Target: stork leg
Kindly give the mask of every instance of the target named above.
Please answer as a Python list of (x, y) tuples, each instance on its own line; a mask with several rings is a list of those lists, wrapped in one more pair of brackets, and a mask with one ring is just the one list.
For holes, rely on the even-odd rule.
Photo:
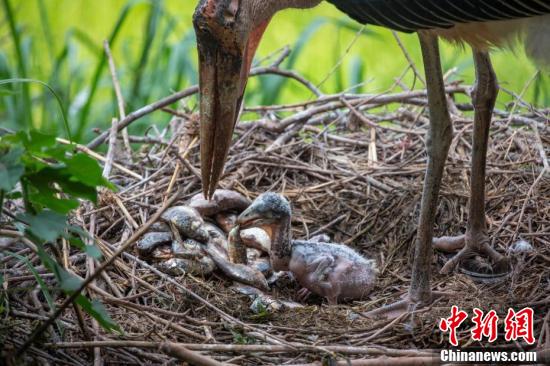
[(475, 253), (484, 254), (493, 261), (493, 270), (501, 270), (507, 266), (506, 258), (497, 252), (489, 245), (485, 217), (485, 185), (486, 161), (490, 124), (498, 92), (498, 82), (492, 66), (489, 54), (485, 51), (473, 50), (476, 73), (476, 83), (472, 95), (475, 114), (474, 118), (473, 147), (471, 166), (471, 180), (470, 185), (471, 192), (469, 206), (469, 219), (465, 236), (447, 237), (434, 239), (434, 247), (446, 251), (454, 251), (460, 249), (459, 253), (446, 263), (440, 273), (450, 273), (459, 262)]
[(407, 299), (371, 312), (365, 315), (383, 315), (389, 317), (399, 316), (400, 312), (408, 311), (430, 304), (432, 300), (432, 293), (430, 285), (431, 279), (431, 264), (433, 256), (432, 241), (436, 210), (438, 204), (439, 192), (445, 164), (448, 152), (452, 139), (452, 125), (448, 109), (443, 76), (440, 59), (438, 37), (428, 32), (419, 32), (420, 41), (424, 63), (427, 85), (429, 110), (430, 114), (430, 128), (427, 143), (428, 159), (424, 182), (420, 216), (418, 227), (414, 257), (411, 285)]
[(431, 303), (431, 264), (433, 256), (432, 239), (439, 194), (444, 168), (452, 138), (453, 133), (451, 120), (448, 109), (437, 36), (427, 33), (419, 33), (420, 40), (425, 68), (430, 116), (430, 129), (427, 142), (428, 158), (428, 164), (424, 184), (414, 258), (412, 278), (409, 296), (412, 303), (422, 306)]

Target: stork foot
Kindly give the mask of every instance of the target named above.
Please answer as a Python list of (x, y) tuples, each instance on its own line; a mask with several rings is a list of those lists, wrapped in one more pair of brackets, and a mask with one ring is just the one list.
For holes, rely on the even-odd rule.
[(377, 318), (394, 319), (399, 318), (410, 312), (410, 309), (413, 304), (408, 298), (384, 306), (367, 312), (362, 314), (365, 316), (371, 318)]
[(438, 291), (431, 291), (431, 300), (427, 303), (422, 303), (412, 300), (409, 294), (406, 294), (403, 299), (365, 313), (363, 315), (370, 318), (383, 318), (389, 320), (411, 316), (416, 312), (422, 311), (428, 308), (437, 300), (450, 295), (449, 293)]
[(459, 252), (445, 264), (440, 271), (441, 274), (448, 274), (452, 272), (457, 265), (461, 264), (465, 267), (474, 272), (488, 274), (495, 274), (504, 273), (509, 270), (509, 260), (490, 246), (487, 234), (480, 232), (476, 233), (472, 232), (460, 236), (435, 238), (433, 241), (433, 248), (446, 252)]
[(305, 288), (301, 288), (297, 293), (296, 299), (300, 302), (305, 302), (310, 296), (311, 295), (311, 291), (304, 287)]

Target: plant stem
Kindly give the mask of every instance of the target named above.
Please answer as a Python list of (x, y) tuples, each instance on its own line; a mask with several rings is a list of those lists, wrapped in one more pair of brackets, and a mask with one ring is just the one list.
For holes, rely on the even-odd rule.
[(28, 213), (33, 215), (37, 213), (36, 212), (29, 199), (28, 186), (28, 182), (26, 182), (23, 178), (21, 181), (22, 193), (24, 204), (25, 209)]
[[(20, 38), (20, 34), (17, 28), (17, 22), (9, 0), (3, 0), (2, 2), (10, 32), (17, 61), (18, 73), (19, 78), (27, 78), (27, 68), (26, 59), (23, 53), (22, 43)], [(30, 89), (27, 84), (23, 84), (22, 87), (23, 103), (18, 105), (20, 109), (19, 111), (27, 128), (33, 126), (31, 109), (32, 105), (31, 102)]]
[(5, 194), (4, 190), (1, 190), (0, 188), (0, 225), (1, 223), (2, 214), (3, 208), (4, 198)]

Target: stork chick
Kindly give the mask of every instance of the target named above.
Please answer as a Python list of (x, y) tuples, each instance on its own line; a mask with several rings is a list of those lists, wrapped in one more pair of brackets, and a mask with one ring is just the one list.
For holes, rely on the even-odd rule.
[(238, 218), (238, 223), (241, 228), (259, 227), (266, 231), (271, 239), (271, 260), (274, 271), (290, 271), (301, 285), (310, 291), (326, 298), (331, 305), (346, 299), (358, 299), (363, 297), (371, 291), (377, 278), (377, 270), (375, 262), (365, 258), (347, 246), (339, 244), (296, 240), (291, 240), (290, 224), (291, 216), (291, 208), (289, 203), (283, 196), (273, 193), (266, 193), (259, 196)]

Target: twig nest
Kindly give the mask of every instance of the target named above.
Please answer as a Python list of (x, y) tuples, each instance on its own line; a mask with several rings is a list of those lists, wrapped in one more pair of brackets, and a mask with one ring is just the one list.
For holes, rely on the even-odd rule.
[(204, 225), (204, 221), (198, 212), (193, 208), (185, 206), (175, 206), (165, 211), (161, 216), (163, 220), (174, 225), (183, 236), (205, 243), (209, 241), (209, 234), (203, 226)]
[(238, 192), (220, 189), (215, 191), (211, 200), (206, 199), (202, 193), (196, 195), (191, 198), (188, 205), (196, 210), (204, 217), (212, 217), (221, 212), (235, 211), (239, 212), (244, 210), (250, 205), (251, 201)]
[(523, 239), (520, 239), (511, 246), (510, 251), (510, 252), (518, 254), (523, 253), (529, 253), (534, 251), (534, 249), (532, 245), (528, 242)]

